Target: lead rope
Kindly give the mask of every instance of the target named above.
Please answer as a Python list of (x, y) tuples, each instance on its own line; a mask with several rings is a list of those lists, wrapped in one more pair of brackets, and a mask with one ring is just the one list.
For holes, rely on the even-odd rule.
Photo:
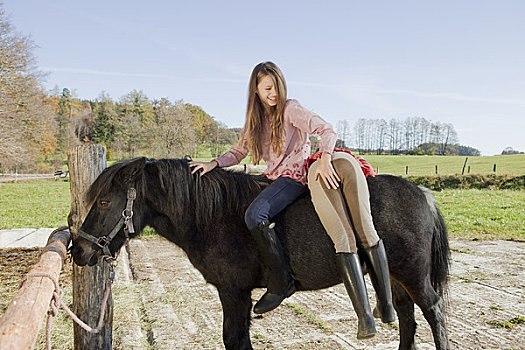
[(60, 307), (64, 309), (71, 318), (85, 330), (89, 333), (95, 334), (100, 332), (104, 325), (104, 317), (107, 305), (107, 301), (111, 292), (111, 289), (114, 278), (114, 262), (109, 263), (110, 268), (109, 277), (107, 283), (100, 310), (99, 319), (96, 328), (92, 328), (77, 317), (64, 302), (62, 298), (63, 296), (63, 291), (59, 286), (57, 278), (48, 273), (40, 272), (35, 272), (27, 274), (19, 283), (19, 290), (26, 280), (33, 277), (48, 277), (53, 283), (55, 288), (50, 303), (50, 310), (48, 311), (48, 315), (46, 323), (46, 349), (51, 350), (51, 336), (52, 320), (57, 314)]

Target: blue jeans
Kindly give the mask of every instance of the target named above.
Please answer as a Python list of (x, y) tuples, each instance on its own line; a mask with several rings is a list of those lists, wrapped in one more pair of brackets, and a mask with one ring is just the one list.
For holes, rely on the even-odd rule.
[(246, 210), (245, 215), (245, 223), (250, 230), (254, 229), (257, 225), (265, 220), (269, 220), (280, 212), (306, 191), (306, 186), (288, 177), (279, 177), (274, 181), (257, 196)]

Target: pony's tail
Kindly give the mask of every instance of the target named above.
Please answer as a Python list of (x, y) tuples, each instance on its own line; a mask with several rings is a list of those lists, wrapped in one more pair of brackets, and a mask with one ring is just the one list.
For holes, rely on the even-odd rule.
[(434, 222), (432, 245), (432, 259), (431, 278), (432, 286), (440, 296), (444, 296), (447, 292), (447, 288), (450, 265), (450, 251), (447, 230), (445, 223), (431, 190), (426, 188), (420, 187), (425, 195), (433, 216)]

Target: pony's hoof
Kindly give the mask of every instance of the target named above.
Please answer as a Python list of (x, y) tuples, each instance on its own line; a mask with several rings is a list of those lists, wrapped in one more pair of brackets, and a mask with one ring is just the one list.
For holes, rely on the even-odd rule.
[(254, 309), (254, 313), (258, 314), (262, 314), (270, 311), (278, 307), (285, 298), (284, 296), (270, 293), (266, 292), (260, 300), (255, 304)]
[(368, 315), (363, 317), (359, 317), (358, 322), (358, 326), (357, 339), (367, 339), (372, 337), (375, 336), (376, 332), (375, 323), (373, 318), (369, 313)]
[(395, 311), (392, 306), (388, 308), (388, 312), (384, 313), (381, 312), (378, 305), (376, 305), (373, 311), (373, 315), (375, 319), (376, 318), (380, 319), (384, 323), (391, 323), (396, 321)]

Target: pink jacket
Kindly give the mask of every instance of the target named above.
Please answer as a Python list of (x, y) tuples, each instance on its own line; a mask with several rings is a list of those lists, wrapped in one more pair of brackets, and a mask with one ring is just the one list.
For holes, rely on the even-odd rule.
[[(271, 144), (271, 136), (270, 119), (265, 119), (263, 127), (261, 140), (263, 144), (262, 151), (262, 158), (268, 166), (264, 175), (273, 181), (280, 176), (291, 178), (306, 185), (307, 177), (306, 159), (310, 156), (310, 142), (308, 138), (308, 134), (314, 134), (321, 137), (319, 151), (324, 152), (332, 153), (337, 139), (337, 136), (331, 124), (322, 119), (321, 117), (301, 106), (297, 100), (289, 99), (286, 103), (284, 111), (285, 135), (285, 140), (283, 144), (283, 152), (279, 155), (274, 153)], [(226, 153), (215, 159), (220, 167), (225, 167), (237, 164), (248, 155), (247, 139), (243, 138)]]

